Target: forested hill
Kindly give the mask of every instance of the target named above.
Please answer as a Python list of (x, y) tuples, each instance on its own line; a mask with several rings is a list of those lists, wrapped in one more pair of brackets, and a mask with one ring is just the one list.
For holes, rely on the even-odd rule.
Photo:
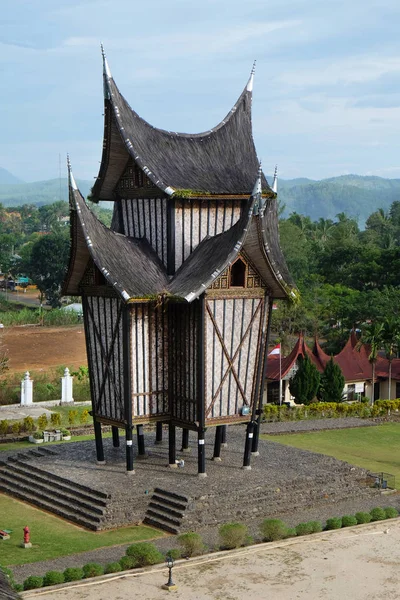
[[(334, 219), (337, 214), (344, 212), (347, 216), (357, 218), (359, 226), (363, 227), (368, 216), (379, 208), (388, 209), (393, 202), (400, 199), (400, 179), (388, 179), (372, 176), (343, 175), (343, 176), (317, 181), (305, 178), (301, 178), (290, 180), (279, 179), (279, 201), (284, 207), (283, 216), (287, 216), (293, 212), (308, 216), (313, 220), (323, 219)], [(67, 182), (66, 178), (61, 180), (61, 192), (59, 179), (30, 183), (19, 183), (17, 178), (0, 167), (0, 203), (7, 207), (25, 204), (50, 204), (60, 200), (68, 200)], [(84, 196), (88, 195), (92, 185), (92, 181), (78, 180), (78, 184)], [(267, 177), (271, 183), (273, 177)]]

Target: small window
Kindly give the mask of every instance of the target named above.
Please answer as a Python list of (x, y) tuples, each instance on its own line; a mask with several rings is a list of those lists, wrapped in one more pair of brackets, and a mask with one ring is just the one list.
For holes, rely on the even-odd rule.
[(245, 283), (246, 267), (245, 263), (239, 258), (231, 267), (230, 286), (233, 287), (245, 287)]
[(107, 281), (104, 276), (98, 268), (95, 268), (94, 273), (94, 284), (97, 286), (103, 286), (107, 284)]

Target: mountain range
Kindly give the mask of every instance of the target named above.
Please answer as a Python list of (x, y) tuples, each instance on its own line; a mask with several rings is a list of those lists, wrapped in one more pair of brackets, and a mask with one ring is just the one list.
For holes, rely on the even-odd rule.
[[(313, 220), (321, 218), (334, 219), (338, 213), (344, 212), (348, 216), (356, 218), (361, 228), (370, 214), (380, 208), (387, 210), (393, 201), (400, 200), (400, 179), (387, 179), (375, 176), (344, 175), (318, 181), (305, 178), (301, 178), (289, 180), (279, 179), (278, 184), (278, 195), (282, 210), (282, 216), (288, 216), (292, 211), (308, 216)], [(28, 203), (42, 205), (68, 199), (67, 179), (55, 179), (30, 183), (25, 183), (4, 169), (0, 168), (0, 202), (4, 207), (16, 206)], [(88, 195), (93, 182), (79, 179), (78, 184), (84, 196)], [(268, 181), (272, 182), (272, 177), (268, 176)]]

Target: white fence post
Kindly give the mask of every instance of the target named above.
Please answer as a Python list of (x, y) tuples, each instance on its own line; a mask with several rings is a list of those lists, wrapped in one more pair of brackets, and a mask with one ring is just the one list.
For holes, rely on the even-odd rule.
[(74, 403), (73, 394), (73, 377), (71, 376), (68, 368), (65, 368), (64, 375), (61, 379), (61, 403)]
[(21, 400), (20, 405), (31, 405), (33, 402), (33, 380), (30, 379), (30, 375), (28, 371), (25, 374), (24, 378), (21, 382)]

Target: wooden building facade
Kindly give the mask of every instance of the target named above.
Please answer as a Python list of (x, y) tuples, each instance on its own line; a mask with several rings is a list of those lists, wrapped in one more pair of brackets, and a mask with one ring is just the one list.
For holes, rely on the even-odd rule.
[(126, 430), (127, 471), (133, 472), (132, 429), (137, 425), (139, 454), (144, 452), (142, 425), (149, 422), (169, 423), (169, 464), (175, 467), (176, 427), (183, 428), (183, 440), (191, 429), (198, 433), (198, 473), (205, 476), (204, 434), (206, 427), (216, 425), (214, 457), (218, 458), (224, 424), (240, 422), (248, 423), (243, 466), (250, 469), (250, 454), (257, 449), (257, 420), (262, 402), (262, 392), (265, 369), (267, 334), (273, 299), (290, 297), (295, 291), (279, 246), (276, 193), (270, 188), (259, 166), (252, 135), (251, 116), (253, 73), (234, 107), (216, 128), (201, 134), (177, 134), (152, 127), (130, 108), (118, 90), (104, 56), (105, 118), (103, 152), (99, 175), (92, 190), (91, 201), (107, 200), (115, 202), (111, 228), (106, 228), (89, 209), (78, 189), (69, 166), (71, 217), (71, 256), (63, 293), (82, 296), (98, 461), (104, 461), (101, 436), (101, 422), (113, 425), (114, 444), (118, 444), (118, 427)]

